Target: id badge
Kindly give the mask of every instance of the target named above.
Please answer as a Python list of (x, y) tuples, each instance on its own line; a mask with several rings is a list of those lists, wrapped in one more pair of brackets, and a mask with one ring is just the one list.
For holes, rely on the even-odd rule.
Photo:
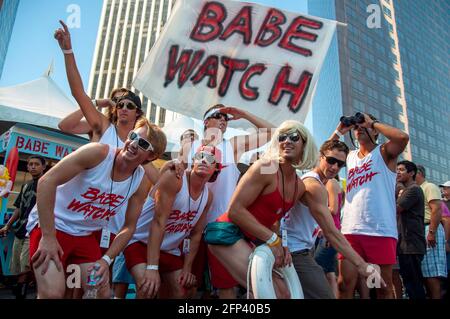
[(288, 230), (284, 229), (282, 231), (282, 245), (283, 247), (287, 247), (288, 246), (287, 239), (287, 231)]
[(185, 240), (184, 238), (183, 245), (183, 254), (185, 255), (189, 254), (190, 250), (190, 239), (186, 238)]
[(102, 230), (101, 236), (100, 247), (103, 248), (109, 248), (110, 244), (110, 242), (111, 232), (108, 230), (104, 228)]

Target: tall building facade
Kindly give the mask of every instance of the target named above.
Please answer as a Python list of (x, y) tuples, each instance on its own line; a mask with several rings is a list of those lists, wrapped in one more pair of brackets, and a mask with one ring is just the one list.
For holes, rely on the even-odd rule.
[(161, 126), (170, 121), (177, 115), (154, 104), (131, 86), (133, 80), (159, 35), (170, 14), (175, 0), (104, 0), (90, 75), (89, 86), (89, 93), (92, 98), (101, 98), (108, 97), (112, 89), (119, 87), (131, 88), (136, 93), (141, 95), (143, 109), (149, 120)]
[(20, 0), (0, 0), (0, 78), (1, 78), (4, 65), (12, 32)]
[[(309, 123), (318, 143), (321, 143), (331, 135), (342, 115), (351, 115), (359, 111), (372, 114), (382, 121), (406, 131), (411, 137), (410, 142), (402, 157), (424, 165), (428, 170), (429, 179), (436, 182), (450, 180), (450, 137), (449, 44), (450, 3), (445, 0), (423, 1), (389, 0), (308, 0), (308, 14), (343, 22), (348, 25), (338, 27), (322, 69), (310, 116)], [(346, 140), (351, 146), (351, 141), (347, 135)]]

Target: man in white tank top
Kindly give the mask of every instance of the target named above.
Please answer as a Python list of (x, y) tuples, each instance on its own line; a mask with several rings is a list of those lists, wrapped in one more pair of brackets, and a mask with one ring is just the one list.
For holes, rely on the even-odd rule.
[(352, 248), (345, 238), (336, 227), (328, 206), (328, 195), (325, 185), (329, 179), (334, 178), (345, 165), (345, 161), (349, 150), (347, 146), (342, 142), (334, 140), (328, 140), (320, 147), (320, 159), (317, 167), (302, 176), (306, 189), (301, 199), (292, 209), (283, 220), (282, 227), (287, 233), (287, 244), (292, 256), (292, 260), (300, 280), (304, 294), (306, 299), (335, 299), (334, 295), (322, 269), (314, 259), (312, 252), (317, 234), (317, 225), (322, 229), (323, 234), (335, 249), (347, 257), (357, 269), (358, 273), (364, 276), (368, 276), (366, 272), (368, 265)]
[[(92, 143), (84, 146), (63, 159), (43, 176), (39, 184), (37, 196), (37, 205), (30, 214), (27, 230), (30, 234), (30, 254), (38, 288), (38, 297), (43, 298), (63, 298), (66, 289), (65, 270), (68, 263), (80, 264), (81, 270), (81, 282), (84, 288), (87, 281), (88, 273), (95, 262), (100, 264), (100, 268), (95, 274), (100, 277), (98, 284), (99, 289), (98, 297), (109, 298), (109, 267), (112, 261), (125, 247), (133, 233), (150, 185), (144, 174), (141, 164), (155, 159), (164, 152), (166, 145), (165, 135), (156, 125), (147, 124), (131, 132), (124, 148), (117, 151), (107, 145)], [(121, 212), (120, 207), (126, 200), (128, 202), (124, 225), (103, 257), (93, 232), (103, 228), (110, 218), (117, 212)]]
[[(139, 97), (131, 91), (125, 88), (115, 89), (111, 94), (111, 99), (91, 100), (84, 90), (82, 80), (78, 71), (72, 47), (70, 33), (64, 22), (60, 21), (63, 27), (59, 29), (55, 32), (55, 37), (64, 53), (67, 75), (72, 93), (81, 110), (76, 111), (64, 118), (58, 125), (61, 131), (73, 134), (90, 134), (90, 142), (97, 142), (107, 144), (117, 148), (122, 147), (130, 131), (134, 129), (137, 122), (141, 120), (145, 120), (141, 105), (141, 101)], [(146, 174), (152, 183), (155, 184), (159, 177), (159, 171), (150, 163), (145, 166)], [(95, 107), (109, 107), (109, 113), (107, 117)]]
[[(207, 222), (213, 222), (227, 210), (230, 201), (239, 179), (240, 173), (237, 167), (240, 157), (246, 152), (259, 147), (270, 141), (274, 127), (272, 124), (250, 113), (234, 107), (226, 107), (221, 104), (216, 104), (208, 109), (204, 115), (204, 141), (194, 141), (192, 148), (194, 151), (200, 143), (216, 146), (222, 153), (222, 160), (223, 168), (215, 183), (208, 183), (209, 190), (215, 195), (208, 213)], [(238, 284), (208, 249), (208, 264), (210, 272), (212, 286), (217, 289), (220, 298), (228, 299), (237, 297), (233, 288)], [(255, 133), (248, 135), (237, 136), (228, 140), (222, 139), (227, 129), (229, 120), (245, 119), (254, 125), (258, 129)]]
[[(151, 192), (138, 223), (137, 230), (124, 253), (127, 265), (137, 284), (137, 298), (153, 298), (159, 293), (159, 298), (187, 298), (192, 296), (194, 287), (202, 279), (195, 277), (203, 275), (192, 268), (199, 248), (203, 231), (206, 225), (207, 212), (212, 201), (212, 193), (208, 191), (207, 182), (215, 179), (220, 172), (220, 165), (221, 155), (219, 150), (212, 146), (201, 146), (194, 155), (192, 170), (187, 170), (182, 179), (179, 179), (174, 171), (168, 170), (161, 177), (158, 183)], [(183, 250), (179, 248), (183, 243)]]
[[(401, 130), (380, 122), (371, 115), (363, 114), (364, 120), (360, 123), (346, 126), (341, 122), (331, 137), (335, 140), (352, 129), (360, 148), (351, 152), (347, 158), (347, 185), (345, 203), (343, 210), (342, 232), (355, 250), (368, 262), (380, 266), (381, 274), (386, 286), (374, 284), (379, 298), (393, 298), (392, 277), (393, 266), (396, 262), (396, 244), (397, 236), (395, 190), (396, 180), (396, 166), (398, 157), (404, 150), (409, 140), (409, 136)], [(358, 279), (358, 273), (355, 266), (341, 255), (339, 255), (339, 298), (352, 298)], [(384, 135), (388, 142), (377, 146), (376, 141), (379, 134)]]

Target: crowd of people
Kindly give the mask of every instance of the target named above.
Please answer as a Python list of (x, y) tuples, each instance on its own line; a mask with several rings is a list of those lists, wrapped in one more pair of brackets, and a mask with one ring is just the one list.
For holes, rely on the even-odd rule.
[[(381, 122), (369, 114), (359, 114), (358, 122), (341, 121), (330, 138), (318, 148), (308, 129), (297, 121), (287, 120), (278, 127), (246, 111), (218, 104), (209, 108), (203, 116), (204, 132), (185, 131), (180, 138), (180, 153), (178, 159), (169, 161), (159, 170), (151, 163), (165, 152), (167, 141), (163, 131), (143, 116), (140, 98), (130, 90), (123, 88), (114, 90), (108, 99), (92, 100), (85, 92), (76, 64), (67, 27), (64, 22), (54, 34), (64, 54), (69, 85), (80, 109), (61, 121), (60, 130), (74, 134), (88, 134), (91, 142), (67, 156), (44, 174), (46, 160), (38, 156), (28, 158), (28, 171), (34, 179), (24, 185), (15, 203), (17, 210), (0, 232), (5, 235), (12, 228), (15, 234), (11, 271), (18, 276), (15, 293), (18, 298), (25, 298), (27, 284), (36, 281), (38, 298), (79, 298), (89, 289), (94, 272), (97, 298), (124, 298), (129, 284), (136, 284), (136, 298), (238, 298), (243, 290), (252, 293), (248, 280), (249, 257), (258, 245), (268, 245), (274, 257), (273, 285), (278, 298), (291, 298), (288, 286), (276, 269), (293, 264), (306, 299), (383, 298), (438, 299), (450, 291), (448, 285), (450, 216), (449, 212), (450, 180), (442, 185), (442, 199), (439, 187), (426, 181), (425, 167), (399, 159), (409, 141), (408, 135), (401, 130)], [(255, 134), (223, 139), (229, 121), (245, 119), (258, 129)], [(267, 149), (243, 173), (237, 166), (242, 154), (267, 143)], [(81, 287), (67, 287), (67, 268), (70, 264), (80, 266)], [(346, 134), (354, 134), (357, 147), (352, 151), (341, 139)], [(346, 178), (345, 189), (339, 181), (339, 172)], [(384, 135), (386, 142), (378, 145), (378, 135)]]

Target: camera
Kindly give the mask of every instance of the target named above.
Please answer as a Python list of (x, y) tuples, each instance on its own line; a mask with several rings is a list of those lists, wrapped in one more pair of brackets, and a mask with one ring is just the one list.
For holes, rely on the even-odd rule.
[(342, 116), (340, 119), (340, 121), (343, 125), (348, 127), (354, 125), (360, 124), (365, 122), (365, 118), (363, 113), (358, 112), (353, 116)]

